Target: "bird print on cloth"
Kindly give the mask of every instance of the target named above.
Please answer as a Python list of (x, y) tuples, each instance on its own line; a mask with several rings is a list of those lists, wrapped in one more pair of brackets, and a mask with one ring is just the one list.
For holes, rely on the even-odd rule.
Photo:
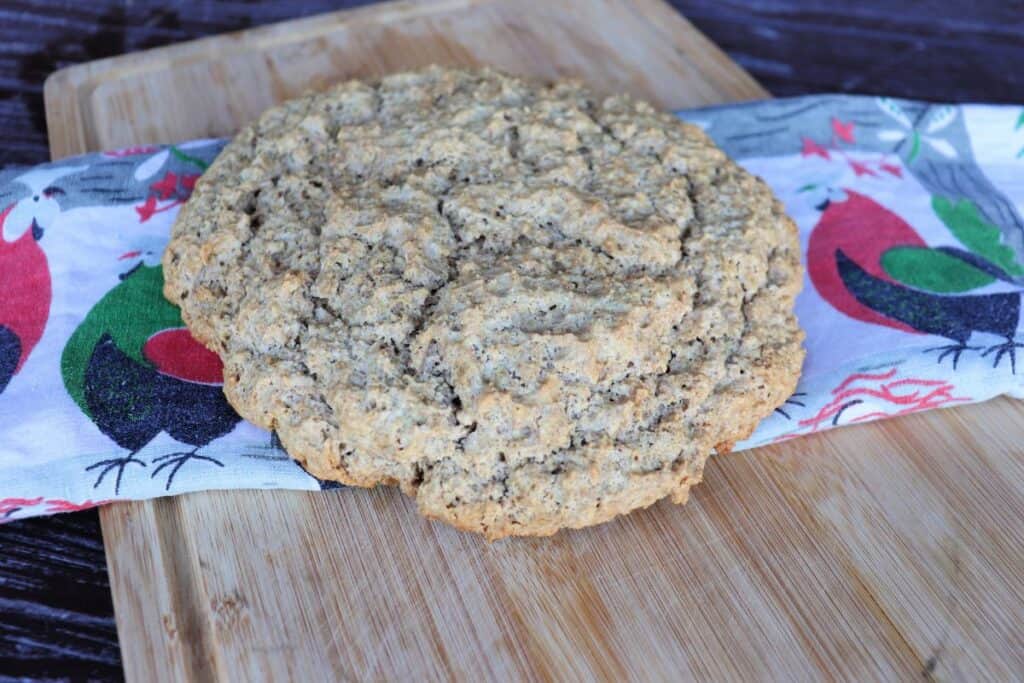
[[(801, 224), (806, 233), (806, 261), (809, 280), (822, 299), (848, 318), (908, 334), (944, 337), (948, 342), (931, 344), (926, 352), (957, 370), (965, 353), (976, 352), (994, 368), (1004, 364), (1012, 375), (1016, 370), (1021, 291), (1024, 287), (1024, 221), (1014, 201), (999, 189), (975, 159), (978, 152), (991, 155), (991, 150), (974, 146), (966, 107), (876, 98), (848, 99), (840, 110), (832, 106), (839, 98), (798, 98), (771, 108), (750, 106), (723, 109), (708, 131), (729, 152), (749, 164), (752, 160), (798, 154), (797, 181), (777, 172), (777, 162), (766, 162), (769, 183), (787, 197), (802, 195), (818, 212), (811, 225)], [(906, 199), (923, 193), (931, 201), (922, 208)]]
[[(188, 461), (201, 461), (222, 467), (218, 459), (198, 453), (200, 448), (231, 431), (240, 419), (224, 398), (222, 387), (222, 366), (218, 357), (195, 340), (184, 326), (179, 311), (162, 297), (163, 279), (161, 267), (140, 262), (92, 308), (68, 341), (61, 360), (62, 374), (69, 395), (102, 432), (127, 452), (123, 456), (103, 459), (86, 468), (97, 473), (94, 488), (102, 484), (109, 472), (115, 472), (114, 494), (119, 493), (125, 470), (131, 466), (142, 468), (152, 465), (151, 477), (166, 473), (166, 489), (170, 489), (176, 474)], [(141, 450), (163, 431), (187, 448), (155, 457), (148, 463), (138, 456)]]
[[(986, 221), (970, 201), (953, 202), (940, 196), (932, 199), (935, 212), (962, 246), (930, 247), (904, 219), (871, 198), (848, 189), (841, 200), (826, 199), (820, 206), (822, 216), (811, 232), (807, 252), (808, 276), (820, 295), (838, 310), (855, 319), (908, 332), (929, 334), (947, 338), (951, 343), (927, 349), (938, 353), (938, 361), (951, 358), (954, 369), (965, 351), (978, 351), (985, 357), (992, 355), (994, 368), (1006, 357), (1015, 373), (1016, 349), (1023, 345), (1014, 340), (1020, 317), (1020, 295), (1023, 271), (1012, 250), (1000, 243), (1000, 230)], [(967, 344), (975, 333), (987, 333), (1000, 339), (986, 346)], [(1012, 291), (971, 294), (998, 281), (1008, 284)]]
[[(849, 169), (857, 179), (882, 183), (909, 177), (932, 197), (942, 197), (954, 203), (968, 200), (983, 221), (999, 230), (1001, 240), (1020, 260), (1024, 260), (1024, 218), (1011, 200), (993, 181), (977, 161), (978, 151), (966, 113), (969, 107), (881, 98), (850, 98), (842, 96), (810, 96), (779, 102), (772, 107), (752, 105), (711, 108), (699, 116), (712, 122), (707, 131), (728, 154), (742, 161), (799, 153), (808, 169), (830, 165)], [(991, 150), (986, 147), (980, 151), (991, 157)], [(767, 179), (778, 190), (777, 179)]]
[(81, 167), (38, 169), (21, 175), (12, 183), (21, 196), (0, 211), (0, 394), (4, 391), (15, 374), (21, 371), (31, 352), (42, 336), (49, 316), (52, 295), (50, 270), (47, 258), (39, 244), (53, 221), (60, 212), (59, 200), (66, 192), (56, 184), (60, 178), (78, 171)]

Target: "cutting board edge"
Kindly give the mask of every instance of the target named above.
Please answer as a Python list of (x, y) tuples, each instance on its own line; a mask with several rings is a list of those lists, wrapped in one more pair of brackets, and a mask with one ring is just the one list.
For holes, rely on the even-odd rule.
[[(460, 9), (496, 5), (514, 0), (389, 0), (380, 3), (315, 15), (110, 57), (59, 69), (48, 76), (44, 83), (44, 106), (52, 161), (79, 154), (98, 151), (88, 100), (100, 84), (129, 75), (137, 75), (165, 66), (168, 59), (182, 63), (257, 51), (285, 35), (293, 41), (297, 30), (315, 35), (329, 32), (341, 24), (362, 20), (392, 23), (431, 14), (440, 14)], [(632, 0), (636, 12), (658, 17), (650, 24), (670, 35), (685, 33), (692, 44), (687, 51), (676, 46), (677, 54), (703, 71), (712, 70), (709, 80), (721, 85), (722, 102), (738, 102), (765, 99), (772, 96), (752, 76), (665, 0)], [(225, 38), (231, 38), (239, 44), (233, 50), (219, 48)], [(170, 142), (166, 140), (146, 140), (143, 144)]]
[[(256, 50), (285, 33), (292, 40), (297, 32), (326, 33), (341, 23), (349, 23), (370, 16), (379, 21), (383, 14), (389, 23), (428, 13), (435, 13), (460, 8), (492, 4), (506, 0), (388, 0), (380, 3), (304, 17), (114, 56), (62, 68), (49, 75), (44, 81), (43, 92), (51, 160), (55, 161), (73, 155), (99, 151), (89, 140), (91, 117), (85, 101), (101, 83), (130, 74), (136, 75), (165, 65), (167, 61), (197, 61)], [(219, 49), (226, 37), (239, 43), (233, 50)]]
[[(219, 55), (251, 51), (255, 45), (263, 45), (267, 39), (287, 33), (290, 39), (297, 32), (312, 28), (311, 34), (331, 31), (336, 25), (371, 16), (376, 20), (396, 21), (428, 13), (433, 14), (453, 9), (494, 4), (509, 0), (386, 0), (379, 3), (333, 11), (194, 39), (122, 54), (65, 67), (50, 74), (44, 83), (44, 89), (51, 80), (58, 84), (77, 86), (99, 74), (105, 74), (114, 71), (144, 71), (155, 62), (180, 56), (193, 57), (187, 62), (205, 58), (212, 52)], [(215, 49), (225, 39), (233, 39), (239, 43), (238, 49), (232, 50)]]

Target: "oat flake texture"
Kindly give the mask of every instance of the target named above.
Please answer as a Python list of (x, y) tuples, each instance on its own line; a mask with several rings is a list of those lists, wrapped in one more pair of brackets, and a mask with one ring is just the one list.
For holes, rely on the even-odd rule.
[(353, 81), (276, 106), (242, 131), (203, 176), (177, 221), (163, 262), (167, 297), (179, 306), (191, 331), (225, 361), (225, 394), (243, 417), (278, 433), (286, 450), (315, 476), (357, 486), (399, 485), (424, 514), (490, 537), (551, 534), (562, 528), (590, 526), (668, 496), (683, 503), (712, 450), (725, 451), (786, 399), (795, 386), (804, 353), (792, 305), (802, 278), (796, 229), (766, 185), (734, 164), (698, 129), (629, 96), (600, 97), (576, 82), (540, 84), (496, 73), (432, 68), (371, 83)]

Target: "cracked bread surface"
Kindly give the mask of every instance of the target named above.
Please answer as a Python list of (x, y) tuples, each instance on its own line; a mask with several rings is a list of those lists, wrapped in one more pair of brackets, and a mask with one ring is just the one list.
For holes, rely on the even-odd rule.
[(577, 82), (537, 83), (491, 71), (432, 68), (368, 83), (352, 81), (275, 106), (238, 134), (203, 175), (175, 224), (164, 258), (165, 296), (179, 306), (192, 333), (223, 358), (226, 396), (243, 417), (278, 434), (287, 452), (316, 477), (361, 486), (395, 484), (416, 500), (421, 513), (488, 536), (545, 535), (566, 527), (585, 527), (669, 496), (682, 503), (712, 450), (726, 451), (793, 392), (804, 354), (792, 304), (802, 278), (796, 229), (766, 185), (730, 161), (700, 129), (628, 96), (600, 97)]

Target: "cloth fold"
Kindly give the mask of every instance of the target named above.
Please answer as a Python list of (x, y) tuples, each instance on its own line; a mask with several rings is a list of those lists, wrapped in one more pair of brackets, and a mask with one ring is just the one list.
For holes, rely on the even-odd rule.
[[(807, 333), (805, 370), (797, 391), (738, 448), (749, 448), (835, 427), (1006, 395), (1024, 397), (1024, 338), (1021, 334), (1021, 296), (1024, 281), (1024, 107), (951, 105), (855, 96), (814, 96), (681, 112), (679, 116), (703, 128), (727, 152), (772, 187), (798, 225), (807, 273), (796, 311)], [(160, 257), (176, 213), (225, 141), (200, 140), (174, 145), (138, 146), (0, 174), (0, 521), (80, 509), (116, 500), (140, 499), (206, 489), (261, 488), (315, 489), (337, 487), (311, 477), (288, 458), (273, 435), (242, 421), (222, 398), (220, 360), (190, 337), (177, 310), (163, 299)]]

